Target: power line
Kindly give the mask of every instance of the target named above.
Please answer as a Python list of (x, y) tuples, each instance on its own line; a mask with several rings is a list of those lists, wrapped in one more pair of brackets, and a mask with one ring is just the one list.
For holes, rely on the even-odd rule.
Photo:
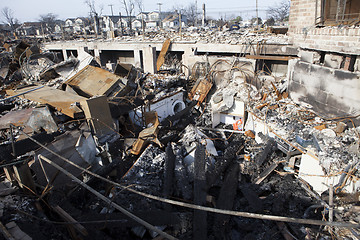
[[(249, 6), (247, 7), (233, 7), (229, 8), (231, 7), (216, 8), (206, 8), (209, 9), (248, 9), (246, 8), (251, 9), (255, 9), (257, 8), (253, 6)], [(261, 8), (265, 9), (266, 7), (266, 9), (270, 7), (271, 6), (262, 6)]]

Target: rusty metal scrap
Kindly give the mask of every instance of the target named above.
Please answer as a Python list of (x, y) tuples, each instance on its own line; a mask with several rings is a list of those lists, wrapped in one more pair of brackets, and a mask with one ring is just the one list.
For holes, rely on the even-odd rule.
[(103, 95), (108, 96), (114, 91), (118, 88), (122, 89), (125, 87), (126, 81), (125, 79), (121, 78), (115, 74), (109, 72), (109, 71), (96, 67), (91, 66), (89, 65), (65, 82), (65, 84), (70, 86), (86, 97), (90, 97), (98, 95)]
[(158, 139), (157, 136), (159, 130), (158, 127), (160, 123), (158, 117), (157, 112), (153, 111), (149, 112), (145, 112), (144, 114), (146, 126), (150, 126), (149, 127), (141, 131), (138, 138), (135, 142), (132, 147), (131, 153), (135, 155), (139, 155), (149, 142), (153, 142), (162, 147), (162, 145)]
[(7, 90), (6, 93), (11, 96), (22, 94), (20, 97), (44, 104), (48, 104), (52, 106), (61, 112), (70, 117), (75, 118), (83, 116), (83, 112), (80, 108), (76, 106), (76, 103), (86, 100), (86, 98), (67, 92), (45, 86), (42, 88), (35, 91), (29, 92), (28, 91), (39, 87), (37, 86), (30, 86), (15, 90)]
[(0, 118), (0, 129), (9, 128), (11, 123), (15, 126), (27, 126), (31, 128), (35, 131), (39, 131), (43, 129), (48, 132), (55, 132), (58, 128), (47, 106), (41, 108), (35, 108), (23, 109), (16, 111), (12, 111), (8, 113)]
[(198, 79), (198, 81), (197, 81), (192, 89), (189, 94), (189, 99), (192, 100), (198, 101), (198, 106), (203, 102), (213, 85), (213, 84), (206, 79), (207, 78), (201, 78), (203, 79)]

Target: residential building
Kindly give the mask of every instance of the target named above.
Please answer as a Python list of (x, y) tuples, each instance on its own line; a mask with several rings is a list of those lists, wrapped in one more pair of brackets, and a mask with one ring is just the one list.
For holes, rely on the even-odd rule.
[(17, 34), (23, 36), (33, 36), (40, 35), (43, 33), (43, 29), (41, 23), (42, 22), (25, 22), (22, 24), (16, 30)]
[(360, 30), (359, 26), (360, 6), (360, 1), (356, 0), (292, 0), (291, 4), (289, 22), (289, 30), (288, 34), (292, 39), (293, 44), (300, 49), (299, 55), (301, 59), (289, 64), (290, 72), (289, 92), (293, 99), (306, 102), (312, 105), (316, 111), (326, 114), (331, 114), (335, 116), (343, 115), (356, 114), (360, 114), (360, 87), (359, 83), (360, 73)]
[[(178, 28), (180, 25), (180, 16), (179, 14), (175, 12), (175, 13), (169, 15), (162, 21), (164, 29), (165, 28)], [(181, 26), (183, 27), (187, 24), (187, 20), (186, 15), (181, 15)]]

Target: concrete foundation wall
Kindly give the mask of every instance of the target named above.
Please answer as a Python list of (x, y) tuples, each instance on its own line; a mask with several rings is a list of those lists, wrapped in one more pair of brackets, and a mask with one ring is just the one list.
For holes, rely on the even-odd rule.
[(308, 103), (313, 106), (315, 111), (328, 116), (336, 116), (351, 115), (356, 113), (360, 113), (360, 74), (347, 71), (339, 70), (304, 62), (297, 60), (291, 60), (289, 64), (289, 89), (290, 97), (294, 100), (300, 102), (300, 101)]

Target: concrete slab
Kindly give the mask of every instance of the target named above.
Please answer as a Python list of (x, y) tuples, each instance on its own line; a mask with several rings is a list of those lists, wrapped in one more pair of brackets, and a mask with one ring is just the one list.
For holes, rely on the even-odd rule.
[(145, 47), (143, 51), (144, 72), (148, 72), (152, 74), (156, 73), (156, 48), (151, 46), (147, 46), (149, 47)]

